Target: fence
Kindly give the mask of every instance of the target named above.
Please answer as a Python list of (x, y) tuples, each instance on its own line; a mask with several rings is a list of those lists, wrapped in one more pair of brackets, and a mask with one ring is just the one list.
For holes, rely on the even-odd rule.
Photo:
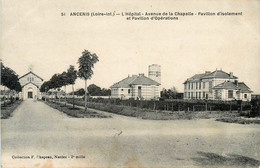
[[(88, 100), (89, 104), (92, 103), (98, 103), (106, 105), (112, 105), (127, 106), (141, 108), (155, 110), (176, 111), (246, 111), (251, 109), (251, 107), (250, 102), (242, 102), (242, 104), (240, 104), (235, 101), (217, 101), (189, 100), (168, 100), (164, 101), (154, 100), (137, 100), (131, 99), (127, 100), (115, 99), (92, 98)], [(83, 99), (79, 99), (76, 101), (84, 101)]]

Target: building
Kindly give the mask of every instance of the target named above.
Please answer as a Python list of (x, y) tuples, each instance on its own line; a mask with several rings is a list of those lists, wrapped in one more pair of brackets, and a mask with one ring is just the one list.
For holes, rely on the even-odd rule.
[(39, 90), (43, 82), (43, 79), (34, 73), (30, 70), (28, 73), (20, 77), (19, 80), (20, 83), (22, 88), (22, 92), (19, 95), (20, 98), (24, 100), (29, 99), (39, 99), (41, 98), (41, 94), (40, 90)]
[(148, 77), (153, 80), (161, 84), (161, 66), (156, 64), (151, 64), (153, 65), (149, 65), (148, 70)]
[(161, 77), (160, 66), (154, 64), (150, 66), (148, 71), (149, 77), (147, 77), (143, 74), (129, 76), (126, 78), (116, 83), (110, 87), (111, 89), (111, 98), (129, 99), (130, 98), (139, 99), (143, 99), (147, 100), (152, 99), (158, 99), (160, 96), (160, 86), (161, 84), (156, 81), (161, 81)]
[(204, 73), (200, 74), (196, 74), (193, 76), (187, 79), (184, 83), (184, 99), (202, 99), (219, 100), (223, 100), (227, 101), (232, 100), (238, 99), (236, 100), (250, 101), (251, 99), (251, 95), (252, 91), (250, 89), (246, 84), (242, 82), (238, 82), (238, 77), (234, 76), (232, 72), (228, 73), (225, 72), (221, 70), (216, 70), (213, 72), (207, 71)]

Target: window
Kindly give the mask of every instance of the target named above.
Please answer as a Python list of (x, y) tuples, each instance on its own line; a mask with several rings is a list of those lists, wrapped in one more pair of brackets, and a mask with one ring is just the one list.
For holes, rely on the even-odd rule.
[(190, 83), (186, 83), (188, 84), (188, 89), (190, 89)]
[(203, 92), (203, 98), (205, 98), (205, 92)]
[(198, 82), (196, 82), (196, 89), (198, 89)]
[(201, 92), (199, 92), (199, 99), (201, 99)]
[(209, 84), (209, 92), (212, 93), (212, 81), (210, 81)]
[(190, 98), (190, 92), (188, 92), (188, 98)]
[(196, 99), (198, 98), (197, 95), (198, 97), (198, 92), (196, 92)]
[(201, 89), (201, 82), (199, 82), (199, 89)]
[(244, 94), (244, 98), (247, 98), (247, 94)]
[(203, 82), (203, 89), (205, 89), (205, 82)]
[(191, 92), (191, 98), (193, 98), (193, 92)]
[(228, 98), (233, 98), (233, 90), (228, 90)]
[(191, 89), (193, 89), (193, 83), (191, 83)]
[(215, 98), (217, 99), (221, 99), (221, 95), (219, 90), (215, 90)]
[(128, 93), (129, 95), (131, 91), (129, 90), (131, 89), (128, 89)]

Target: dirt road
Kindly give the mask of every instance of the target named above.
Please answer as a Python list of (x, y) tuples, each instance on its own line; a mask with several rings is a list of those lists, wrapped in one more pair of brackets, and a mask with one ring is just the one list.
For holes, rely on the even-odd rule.
[(13, 112), (14, 116), (9, 119), (1, 120), (2, 132), (2, 150), (1, 163), (4, 168), (27, 167), (25, 168), (74, 167), (163, 167), (202, 167), (215, 165), (221, 167), (227, 166), (240, 167), (258, 167), (260, 155), (260, 125), (243, 125), (217, 122), (213, 120), (198, 120), (158, 121), (144, 120), (122, 116), (115, 116), (112, 118), (96, 118), (92, 119), (82, 118), (72, 118), (52, 108), (41, 102), (25, 101)]

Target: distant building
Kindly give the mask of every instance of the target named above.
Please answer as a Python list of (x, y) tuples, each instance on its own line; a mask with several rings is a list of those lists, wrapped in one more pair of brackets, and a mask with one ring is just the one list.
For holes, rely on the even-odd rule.
[(34, 73), (30, 70), (28, 73), (20, 77), (19, 80), (20, 83), (22, 88), (22, 92), (19, 94), (21, 99), (25, 99), (23, 100), (30, 99), (37, 99), (41, 98), (41, 93), (39, 89), (41, 86), (43, 82), (43, 79)]
[(238, 78), (231, 73), (233, 72), (227, 73), (221, 70), (217, 70), (213, 72), (206, 71), (205, 73), (200, 74), (196, 74), (193, 76), (187, 79), (184, 83), (184, 99), (200, 99), (221, 100), (237, 100), (250, 101), (251, 99), (251, 95), (252, 91), (250, 89), (246, 84), (242, 82), (238, 82)]
[(153, 65), (149, 65), (148, 70), (148, 77), (153, 80), (161, 84), (161, 66), (156, 64), (151, 64)]
[(161, 77), (160, 66), (154, 64), (150, 66), (149, 67), (149, 77), (147, 77), (143, 74), (129, 76), (126, 78), (116, 83), (110, 87), (111, 89), (111, 98), (129, 99), (130, 98), (139, 99), (143, 99), (147, 100), (152, 99), (158, 99), (160, 96), (160, 83)]

